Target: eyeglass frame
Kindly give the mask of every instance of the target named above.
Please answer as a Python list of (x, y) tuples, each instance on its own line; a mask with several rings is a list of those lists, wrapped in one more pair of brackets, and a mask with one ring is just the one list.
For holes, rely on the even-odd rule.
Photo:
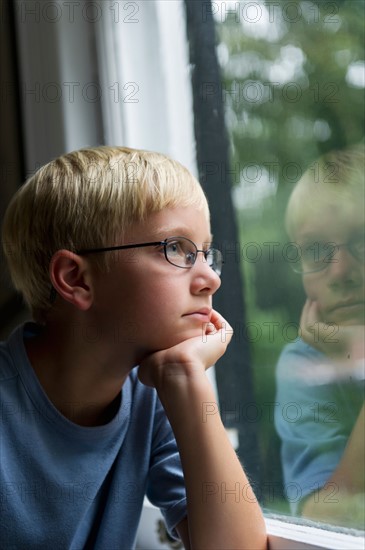
[[(131, 244), (106, 247), (91, 249), (85, 249), (77, 250), (75, 253), (79, 255), (83, 255), (97, 253), (112, 251), (155, 246), (163, 246), (165, 258), (167, 262), (176, 267), (184, 269), (191, 269), (195, 263), (199, 252), (203, 253), (205, 260), (212, 251), (220, 253), (221, 264), (221, 268), (218, 272), (210, 265), (211, 269), (219, 276), (221, 275), (222, 267), (224, 262), (221, 250), (211, 247), (206, 250), (200, 250), (192, 240), (183, 236), (172, 236), (174, 237), (169, 237), (162, 241), (158, 241), (143, 243)], [(183, 239), (191, 243), (196, 250), (194, 260), (191, 265), (182, 266), (174, 263), (168, 258), (166, 247), (172, 239)]]
[(319, 273), (327, 269), (328, 269), (329, 264), (339, 261), (332, 256), (340, 250), (338, 249), (345, 247), (355, 259), (359, 262), (364, 261), (364, 258), (361, 258), (355, 251), (353, 244), (355, 242), (359, 239), (354, 238), (344, 243), (337, 243), (331, 242), (325, 243), (333, 246), (334, 250), (331, 254), (332, 254), (331, 258), (326, 262), (324, 258), (320, 263), (324, 264), (323, 266), (313, 270), (309, 270), (303, 271), (296, 269), (291, 262), (291, 267), (293, 272), (300, 275), (304, 275), (316, 273)]

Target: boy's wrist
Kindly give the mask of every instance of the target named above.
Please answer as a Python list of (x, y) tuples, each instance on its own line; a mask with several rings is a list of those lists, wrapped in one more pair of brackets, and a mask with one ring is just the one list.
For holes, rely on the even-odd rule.
[(156, 386), (156, 390), (160, 400), (170, 420), (172, 416), (177, 419), (180, 415), (186, 422), (186, 412), (192, 418), (202, 417), (205, 408), (208, 404), (209, 410), (213, 410), (217, 413), (218, 407), (215, 393), (211, 384), (204, 371), (199, 373), (191, 374), (188, 376), (182, 375), (165, 377), (161, 384)]
[(155, 385), (156, 390), (160, 398), (173, 395), (184, 397), (185, 393), (191, 397), (195, 395), (203, 395), (208, 392), (208, 393), (213, 392), (211, 384), (207, 376), (204, 368), (199, 367), (186, 369), (163, 369), (164, 371), (159, 377)]

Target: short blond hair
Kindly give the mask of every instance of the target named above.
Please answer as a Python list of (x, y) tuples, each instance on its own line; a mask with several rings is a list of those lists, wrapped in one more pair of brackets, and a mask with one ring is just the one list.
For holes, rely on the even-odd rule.
[[(56, 159), (41, 168), (17, 191), (7, 209), (3, 224), (2, 237), (4, 250), (13, 284), (22, 294), (36, 321), (44, 323), (45, 313), (50, 307), (50, 292), (52, 287), (49, 275), (50, 260), (57, 250), (66, 249), (75, 252), (80, 249), (96, 248), (121, 244), (120, 240), (123, 233), (131, 224), (144, 220), (149, 213), (160, 211), (168, 207), (187, 206), (193, 205), (203, 210), (209, 220), (209, 212), (206, 198), (198, 181), (179, 163), (162, 154), (122, 147), (111, 147), (103, 146), (71, 152)], [(101, 268), (109, 269), (110, 255), (103, 254), (96, 260)]]
[(295, 186), (290, 196), (286, 209), (285, 224), (286, 230), (291, 239), (295, 239), (296, 232), (305, 220), (309, 213), (314, 213), (320, 216), (324, 204), (328, 205), (341, 204), (341, 209), (352, 208), (356, 200), (360, 202), (360, 206), (364, 201), (365, 144), (357, 144), (343, 150), (332, 151), (322, 156), (309, 167)]

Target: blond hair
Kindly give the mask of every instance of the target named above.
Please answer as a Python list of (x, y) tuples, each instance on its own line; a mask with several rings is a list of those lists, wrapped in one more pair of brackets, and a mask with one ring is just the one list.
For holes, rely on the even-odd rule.
[[(50, 305), (51, 282), (49, 275), (50, 260), (57, 250), (66, 249), (75, 252), (80, 249), (96, 248), (121, 244), (122, 233), (132, 224), (144, 220), (149, 214), (170, 207), (193, 205), (202, 210), (209, 219), (208, 205), (201, 186), (188, 170), (179, 163), (161, 154), (121, 147), (108, 147), (104, 146), (76, 151), (59, 157), (38, 170), (15, 194), (7, 209), (4, 219), (2, 241), (13, 284), (22, 294), (37, 322), (44, 322), (44, 316)], [(110, 254), (101, 254), (97, 260), (100, 268), (110, 269)]]
[(295, 186), (289, 199), (286, 210), (285, 223), (286, 230), (289, 236), (294, 239), (297, 231), (309, 214), (315, 214), (320, 217), (324, 205), (332, 206), (340, 204), (343, 211), (347, 208), (351, 210), (356, 202), (364, 203), (365, 144), (357, 144), (346, 149), (337, 151), (332, 151), (322, 156), (309, 167)]

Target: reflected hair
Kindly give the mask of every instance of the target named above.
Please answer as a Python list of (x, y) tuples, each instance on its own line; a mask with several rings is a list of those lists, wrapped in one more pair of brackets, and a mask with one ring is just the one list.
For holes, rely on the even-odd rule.
[[(203, 211), (209, 220), (207, 200), (199, 183), (183, 165), (162, 154), (122, 147), (101, 146), (68, 153), (52, 161), (38, 170), (17, 192), (12, 199), (5, 214), (2, 231), (3, 246), (13, 284), (22, 294), (36, 321), (41, 323), (45, 321), (45, 315), (50, 306), (51, 281), (49, 275), (49, 267), (52, 257), (57, 250), (66, 249), (74, 252), (79, 249), (96, 248), (121, 244), (124, 231), (133, 224), (144, 221), (149, 214), (168, 208), (191, 206)], [(99, 254), (95, 261), (99, 269), (110, 270), (112, 255)]]
[(324, 205), (341, 205), (341, 209), (352, 208), (355, 202), (364, 203), (365, 145), (361, 143), (342, 150), (334, 150), (324, 155), (312, 163), (295, 186), (290, 196), (286, 210), (285, 221), (286, 231), (290, 238), (295, 239), (296, 232), (306, 219), (309, 213), (314, 213), (320, 216)]

